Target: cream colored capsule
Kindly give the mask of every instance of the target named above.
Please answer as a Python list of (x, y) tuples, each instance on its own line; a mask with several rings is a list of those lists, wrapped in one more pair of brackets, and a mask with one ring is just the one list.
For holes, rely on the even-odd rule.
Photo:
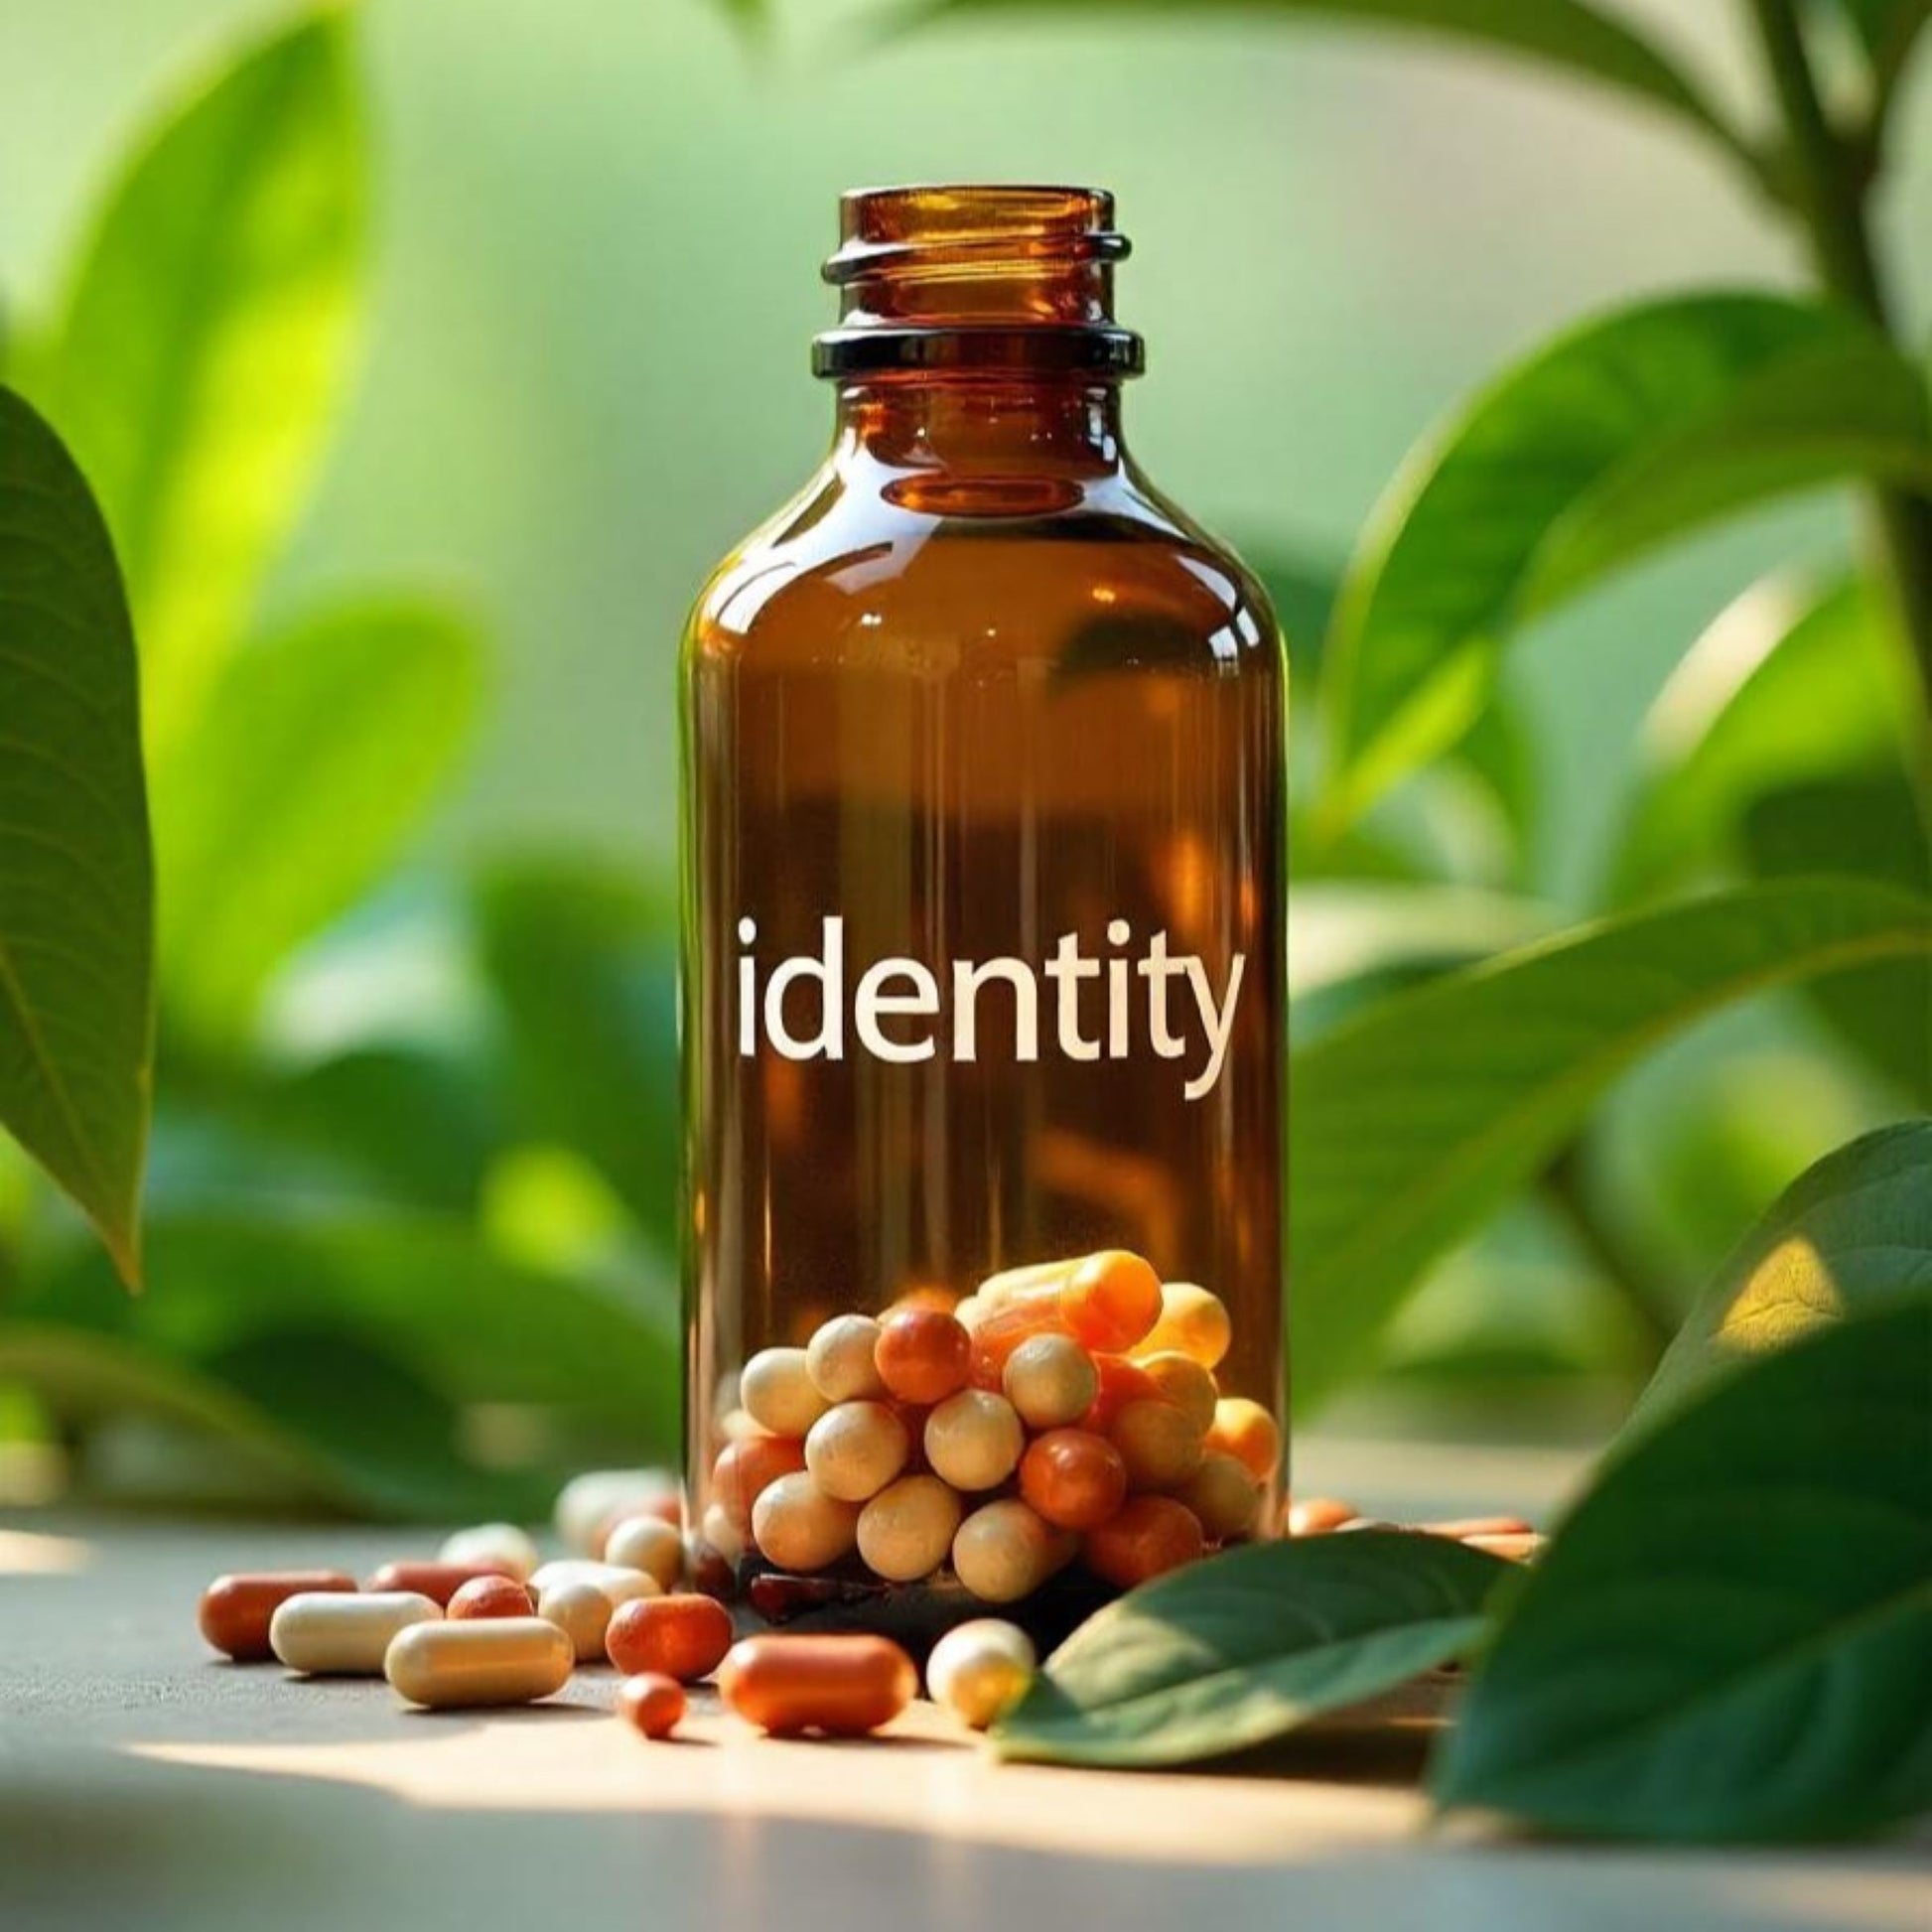
[(1043, 1332), (1021, 1342), (1009, 1356), (1003, 1374), (1004, 1393), (1026, 1425), (1038, 1433), (1076, 1423), (1091, 1407), (1099, 1392), (1098, 1372), (1089, 1353), (1069, 1335)]
[(996, 1310), (1014, 1299), (1034, 1291), (1058, 1286), (1078, 1268), (1085, 1257), (1077, 1256), (1004, 1270), (983, 1280), (974, 1292), (975, 1298), (989, 1311)]
[(553, 1523), (564, 1546), (586, 1556), (593, 1555), (603, 1530), (619, 1514), (641, 1509), (659, 1497), (677, 1493), (677, 1478), (665, 1468), (644, 1467), (585, 1472), (564, 1485), (554, 1506)]
[(1130, 1488), (1138, 1491), (1173, 1489), (1193, 1475), (1202, 1460), (1202, 1439), (1185, 1411), (1169, 1401), (1151, 1398), (1127, 1402), (1115, 1419), (1108, 1435), (1126, 1465)]
[(510, 1523), (489, 1523), (455, 1532), (445, 1540), (439, 1551), (439, 1561), (475, 1565), (492, 1564), (519, 1582), (526, 1582), (541, 1561), (534, 1542), (524, 1530)]
[(537, 1614), (563, 1631), (571, 1640), (575, 1659), (578, 1663), (601, 1661), (605, 1655), (605, 1638), (615, 1605), (602, 1589), (586, 1580), (557, 1584), (542, 1591), (537, 1598)]
[(831, 1405), (815, 1386), (808, 1372), (806, 1349), (796, 1347), (770, 1347), (759, 1352), (744, 1366), (741, 1388), (741, 1403), (757, 1423), (777, 1436), (803, 1437)]
[(955, 1319), (971, 1333), (994, 1311), (975, 1295), (962, 1299), (952, 1311)]
[(614, 1526), (606, 1540), (603, 1554), (606, 1564), (648, 1574), (664, 1591), (673, 1588), (681, 1578), (684, 1565), (683, 1539), (678, 1531), (660, 1517), (641, 1515), (623, 1518)]
[(910, 1454), (911, 1442), (904, 1424), (891, 1407), (876, 1401), (841, 1401), (816, 1422), (804, 1441), (804, 1461), (815, 1484), (825, 1495), (847, 1502), (864, 1502), (898, 1476)]
[(1217, 1542), (1247, 1535), (1253, 1527), (1260, 1505), (1260, 1490), (1245, 1465), (1232, 1455), (1217, 1451), (1204, 1455), (1197, 1470), (1173, 1494), (1195, 1515), (1207, 1540)]
[(393, 1688), (409, 1702), (431, 1708), (462, 1708), (521, 1704), (552, 1695), (568, 1682), (576, 1660), (571, 1641), (564, 1631), (540, 1616), (417, 1624), (401, 1631), (389, 1645), (382, 1671)]
[(878, 1320), (856, 1312), (832, 1317), (815, 1331), (805, 1351), (805, 1370), (818, 1393), (827, 1403), (838, 1403), (875, 1398), (883, 1394), (885, 1386), (877, 1370), (875, 1354), (881, 1330)]
[(730, 1564), (736, 1565), (745, 1555), (745, 1538), (731, 1512), (720, 1503), (712, 1503), (706, 1507), (700, 1525), (700, 1542)]
[(410, 1591), (305, 1592), (289, 1597), (276, 1608), (270, 1621), (269, 1642), (276, 1657), (289, 1669), (312, 1675), (381, 1675), (386, 1647), (399, 1631), (417, 1623), (440, 1621), (444, 1612), (432, 1598)]
[(1070, 1560), (1078, 1544), (1072, 1535), (1053, 1529), (1027, 1504), (1016, 1499), (1002, 1499), (980, 1507), (961, 1524), (952, 1545), (952, 1563), (961, 1584), (970, 1593), (988, 1602), (1012, 1602), (1030, 1594)]
[(869, 1501), (860, 1514), (856, 1530), (859, 1554), (869, 1569), (888, 1582), (906, 1583), (930, 1576), (946, 1559), (961, 1521), (962, 1505), (957, 1493), (935, 1475), (919, 1474), (899, 1478)]
[(1180, 1352), (1210, 1371), (1219, 1365), (1231, 1345), (1232, 1333), (1228, 1311), (1218, 1297), (1205, 1289), (1190, 1283), (1166, 1283), (1162, 1290), (1162, 1311), (1154, 1328), (1130, 1352), (1136, 1360), (1168, 1351)]
[(971, 1388), (960, 1391), (933, 1407), (925, 1423), (923, 1444), (926, 1460), (937, 1475), (957, 1489), (972, 1492), (994, 1488), (1012, 1474), (1025, 1448), (1025, 1432), (1014, 1406), (1002, 1395)]
[(534, 1597), (563, 1585), (587, 1583), (600, 1589), (614, 1604), (635, 1595), (659, 1593), (660, 1587), (655, 1578), (645, 1570), (613, 1562), (582, 1559), (560, 1559), (541, 1565), (528, 1580), (528, 1586)]
[(762, 1490), (753, 1508), (753, 1539), (765, 1557), (782, 1571), (815, 1572), (837, 1561), (855, 1547), (859, 1505), (827, 1496), (805, 1470), (782, 1475)]
[(1165, 1351), (1138, 1360), (1138, 1365), (1166, 1398), (1183, 1411), (1197, 1435), (1203, 1435), (1214, 1422), (1219, 1391), (1212, 1373), (1191, 1358), (1176, 1351)]
[(1015, 1624), (996, 1618), (978, 1618), (956, 1626), (939, 1639), (926, 1664), (927, 1694), (933, 1702), (952, 1712), (972, 1728), (984, 1730), (1015, 1706), (1031, 1686), (1036, 1667), (1036, 1653), (1031, 1638)]

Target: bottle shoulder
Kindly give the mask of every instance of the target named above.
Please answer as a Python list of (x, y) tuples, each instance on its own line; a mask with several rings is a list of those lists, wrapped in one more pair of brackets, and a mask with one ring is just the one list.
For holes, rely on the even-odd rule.
[(997, 660), (1168, 665), (1276, 676), (1284, 653), (1266, 592), (1233, 552), (1128, 468), (1086, 482), (1049, 506), (987, 515), (915, 508), (830, 463), (719, 565), (698, 595), (684, 640), (688, 659), (883, 663), (910, 657), (933, 669), (971, 654), (983, 666)]

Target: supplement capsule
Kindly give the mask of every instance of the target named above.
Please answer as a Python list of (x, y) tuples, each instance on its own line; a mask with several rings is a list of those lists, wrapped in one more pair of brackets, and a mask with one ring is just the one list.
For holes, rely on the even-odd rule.
[(805, 1465), (818, 1489), (839, 1501), (865, 1502), (900, 1474), (912, 1449), (908, 1432), (894, 1409), (881, 1401), (843, 1401), (823, 1415), (807, 1435), (804, 1446)]
[(1163, 1397), (1184, 1412), (1196, 1436), (1204, 1436), (1214, 1421), (1220, 1393), (1212, 1373), (1190, 1358), (1174, 1350), (1135, 1358), (1139, 1367)]
[(655, 1673), (683, 1683), (706, 1677), (715, 1670), (733, 1642), (733, 1624), (726, 1606), (703, 1594), (682, 1593), (632, 1600), (619, 1606), (606, 1631), (606, 1654), (613, 1665), (626, 1677)]
[(1087, 1567), (1104, 1580), (1126, 1590), (1166, 1572), (1195, 1560), (1203, 1554), (1204, 1544), (1200, 1523), (1182, 1504), (1167, 1496), (1145, 1495), (1132, 1498), (1113, 1519), (1086, 1534), (1082, 1548)]
[(1506, 1515), (1493, 1515), (1424, 1522), (1416, 1527), (1428, 1534), (1458, 1541), (1479, 1537), (1534, 1535), (1533, 1526), (1523, 1518)]
[(1209, 1542), (1222, 1542), (1249, 1534), (1259, 1512), (1260, 1492), (1245, 1465), (1231, 1456), (1217, 1451), (1203, 1456), (1197, 1471), (1175, 1490), (1175, 1498), (1194, 1514)]
[[(805, 1469), (802, 1440), (787, 1438), (761, 1437), (730, 1444), (718, 1455), (713, 1469), (713, 1494), (716, 1504), (724, 1509), (741, 1538), (749, 1534), (754, 1508), (760, 1494), (778, 1477)], [(709, 1538), (717, 1547), (724, 1547), (716, 1537)]]
[(860, 1557), (875, 1574), (888, 1582), (908, 1583), (931, 1575), (946, 1560), (961, 1520), (963, 1507), (957, 1493), (935, 1475), (919, 1474), (900, 1478), (867, 1503), (859, 1516), (856, 1534)]
[(738, 1643), (725, 1658), (717, 1678), (724, 1701), (737, 1714), (773, 1735), (786, 1736), (815, 1731), (834, 1736), (864, 1735), (882, 1726), (900, 1714), (916, 1692), (916, 1674), (910, 1659), (897, 1644), (877, 1635), (758, 1635)]
[(450, 1598), (445, 1614), (452, 1620), (513, 1616), (527, 1617), (536, 1614), (531, 1594), (523, 1585), (505, 1577), (477, 1578), (461, 1587)]
[(866, 1314), (850, 1313), (834, 1317), (818, 1327), (806, 1349), (806, 1371), (821, 1397), (829, 1403), (873, 1399), (885, 1394), (885, 1383), (879, 1374), (875, 1357), (881, 1330), (879, 1322)]
[(400, 1631), (418, 1623), (441, 1621), (443, 1609), (428, 1597), (410, 1592), (304, 1592), (288, 1598), (273, 1613), (269, 1638), (276, 1657), (289, 1669), (309, 1675), (381, 1675), (387, 1646)]
[(1030, 1445), (1020, 1465), (1021, 1497), (1046, 1522), (1068, 1530), (1088, 1530), (1111, 1518), (1125, 1502), (1129, 1475), (1119, 1450), (1104, 1438), (1076, 1429), (1057, 1429), (1040, 1436)]
[(1202, 1440), (1185, 1412), (1165, 1399), (1131, 1401), (1121, 1408), (1108, 1435), (1125, 1463), (1130, 1487), (1137, 1490), (1165, 1490), (1176, 1487), (1197, 1471), (1203, 1456)]
[(991, 1489), (1004, 1482), (1017, 1466), (1025, 1444), (1025, 1432), (1017, 1411), (1004, 1396), (972, 1388), (960, 1390), (930, 1410), (923, 1431), (924, 1455), (932, 1471), (956, 1489), (971, 1492)]
[(540, 1562), (536, 1546), (526, 1532), (511, 1523), (491, 1523), (458, 1531), (447, 1538), (439, 1552), (439, 1561), (465, 1565), (488, 1565), (519, 1582), (527, 1581)]
[(1160, 1316), (1136, 1347), (1137, 1355), (1173, 1351), (1185, 1354), (1209, 1371), (1219, 1366), (1232, 1342), (1232, 1328), (1227, 1310), (1219, 1298), (1203, 1288), (1187, 1283), (1168, 1283), (1162, 1288)]
[(383, 1565), (367, 1579), (367, 1590), (379, 1592), (404, 1591), (428, 1596), (441, 1607), (446, 1607), (450, 1599), (463, 1585), (480, 1578), (504, 1576), (508, 1574), (498, 1563), (456, 1563), (421, 1561), (399, 1561)]
[(969, 1337), (970, 1349), (969, 1377), (975, 1387), (1002, 1389), (1006, 1365), (1016, 1351), (1031, 1339), (1048, 1334), (1061, 1335), (1070, 1340), (1061, 1315), (1058, 1290), (1049, 1288), (1017, 1296), (977, 1321)]
[(1099, 1386), (1095, 1399), (1078, 1423), (1080, 1427), (1093, 1433), (1108, 1435), (1122, 1409), (1132, 1402), (1166, 1402), (1167, 1398), (1155, 1380), (1136, 1364), (1119, 1357), (1101, 1356), (1095, 1362)]
[(745, 1553), (746, 1530), (741, 1528), (723, 1504), (711, 1503), (705, 1510), (700, 1527), (701, 1548), (693, 1553), (694, 1580), (703, 1587), (703, 1573), (707, 1562), (720, 1562), (729, 1568), (741, 1561)]
[(548, 1619), (533, 1617), (419, 1623), (401, 1631), (390, 1644), (382, 1666), (388, 1682), (407, 1701), (429, 1708), (469, 1708), (522, 1704), (552, 1695), (568, 1682), (576, 1660), (569, 1637)]
[(1311, 1498), (1291, 1502), (1286, 1518), (1288, 1534), (1292, 1537), (1330, 1534), (1340, 1529), (1341, 1525), (1356, 1518), (1359, 1513), (1352, 1503), (1333, 1498)]
[(542, 1590), (537, 1597), (537, 1615), (563, 1631), (570, 1641), (577, 1664), (603, 1660), (606, 1654), (606, 1635), (615, 1610), (614, 1602), (594, 1584), (586, 1580), (560, 1582)]
[(1009, 1498), (986, 1504), (964, 1520), (954, 1538), (951, 1561), (960, 1583), (970, 1593), (988, 1602), (1013, 1602), (1031, 1593), (1070, 1560), (1076, 1546), (1074, 1537), (1048, 1524), (1027, 1502)]
[(1001, 1388), (1025, 1424), (1035, 1431), (1044, 1431), (1073, 1424), (1089, 1409), (1099, 1393), (1099, 1378), (1091, 1357), (1071, 1336), (1047, 1331), (1023, 1338), (1006, 1359)]
[(1086, 1257), (1062, 1285), (1059, 1298), (1061, 1317), (1069, 1331), (1090, 1350), (1120, 1354), (1146, 1339), (1164, 1313), (1164, 1294), (1159, 1277), (1143, 1257), (1124, 1251), (1103, 1251)]
[(965, 1385), (973, 1359), (974, 1340), (951, 1313), (929, 1309), (912, 1308), (899, 1310), (883, 1320), (875, 1354), (876, 1367), (888, 1391), (898, 1400), (924, 1406), (939, 1403)]
[(1246, 1466), (1257, 1482), (1266, 1482), (1273, 1477), (1281, 1455), (1281, 1433), (1271, 1414), (1258, 1403), (1243, 1397), (1223, 1397), (1216, 1405), (1215, 1420), (1206, 1437), (1206, 1449), (1232, 1454)]
[(1515, 1563), (1531, 1563), (1541, 1556), (1548, 1540), (1540, 1534), (1530, 1532), (1488, 1535), (1482, 1534), (1471, 1535), (1461, 1539), (1466, 1546)]
[(813, 1384), (808, 1371), (806, 1350), (798, 1347), (769, 1347), (759, 1352), (746, 1364), (741, 1381), (740, 1399), (744, 1407), (759, 1424), (776, 1436), (802, 1438), (831, 1405)]
[(644, 1467), (585, 1472), (564, 1485), (554, 1506), (553, 1520), (558, 1536), (568, 1549), (588, 1557), (597, 1554), (605, 1527), (619, 1517), (651, 1509), (667, 1498), (675, 1502), (679, 1486), (675, 1475), (662, 1468)]
[(299, 1593), (351, 1592), (358, 1588), (354, 1579), (342, 1572), (326, 1570), (226, 1574), (215, 1579), (204, 1591), (199, 1604), (199, 1628), (207, 1643), (236, 1662), (265, 1662), (274, 1657), (269, 1633), (273, 1614), (281, 1604)]
[(683, 1538), (675, 1527), (652, 1515), (634, 1515), (620, 1520), (612, 1529), (604, 1544), (603, 1560), (615, 1566), (646, 1573), (665, 1590), (673, 1588), (682, 1576), (685, 1556)]
[(672, 1677), (654, 1673), (646, 1673), (627, 1678), (620, 1687), (618, 1705), (619, 1713), (645, 1737), (655, 1739), (669, 1738), (686, 1713), (686, 1698), (682, 1686)]
[(1053, 1261), (1026, 1265), (1002, 1271), (981, 1281), (974, 1295), (989, 1309), (997, 1309), (1016, 1299), (1043, 1289), (1049, 1289), (1056, 1295), (1063, 1284), (1088, 1257), (1076, 1256)]
[(1032, 1683), (1036, 1667), (1036, 1654), (1031, 1638), (1015, 1624), (1000, 1619), (980, 1618), (960, 1624), (941, 1637), (931, 1652), (925, 1672), (928, 1696), (971, 1727), (984, 1730), (1019, 1703)]
[(659, 1594), (657, 1581), (647, 1572), (607, 1562), (578, 1559), (553, 1560), (540, 1567), (529, 1580), (528, 1587), (535, 1597), (561, 1586), (588, 1583), (602, 1591), (613, 1604), (634, 1596)]
[(806, 1471), (779, 1477), (761, 1492), (753, 1513), (753, 1538), (763, 1555), (780, 1570), (803, 1573), (820, 1570), (844, 1557), (855, 1546), (859, 1505), (826, 1496)]

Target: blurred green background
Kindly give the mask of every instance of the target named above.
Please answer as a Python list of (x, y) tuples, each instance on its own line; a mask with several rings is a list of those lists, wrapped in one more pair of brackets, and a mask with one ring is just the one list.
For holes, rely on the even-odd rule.
[[(171, 1039), (164, 937), (162, 1103), (150, 1191), (155, 1287), (132, 1317), (73, 1244), (68, 1212), (0, 1154), (0, 1233), (12, 1228), (25, 1311), (135, 1350), (81, 1366), (0, 1351), (0, 1431), (74, 1453), (99, 1481), (205, 1495), (277, 1481), (335, 1502), (408, 1510), (530, 1495), (571, 1460), (668, 1449), (669, 1289), (663, 891), (675, 833), (673, 656), (687, 600), (714, 559), (802, 481), (827, 441), (831, 397), (806, 374), (806, 343), (832, 312), (817, 275), (843, 187), (904, 178), (1028, 178), (1109, 185), (1137, 248), (1121, 279), (1120, 312), (1149, 339), (1151, 374), (1130, 396), (1131, 440), (1160, 484), (1247, 551), (1334, 572), (1407, 452), (1461, 396), (1580, 315), (1688, 286), (1801, 286), (1802, 263), (1740, 180), (1659, 115), (1435, 41), (1245, 17), (963, 20), (882, 40), (877, 4), (781, 4), (753, 32), (714, 0), (369, 0), (357, 19), (374, 217), (357, 350), (315, 490), (266, 586), (256, 628), (269, 633), (345, 595), (448, 597), (484, 638), (480, 728), (443, 791), (350, 911), (279, 964), (259, 1008), (204, 990)], [(1591, 1431), (1654, 1357), (1657, 1323), (1807, 1160), (1898, 1108), (1897, 1088), (1821, 1042), (1815, 1020), (1782, 998), (1698, 1030), (1623, 1085), (1583, 1155), (1584, 1184), (1620, 1202), (1612, 1246), (1525, 1206), (1436, 1273), (1336, 1421)], [(1751, 513), (1539, 625), (1508, 668), (1540, 798), (1520, 864), (1447, 794), (1411, 795), (1405, 834), (1452, 881), (1519, 892), (1521, 931), (1587, 912), (1650, 708), (1673, 666), (1744, 584), (1773, 568), (1843, 557), (1854, 517), (1842, 496)], [(241, 0), (24, 0), (0, 13), (0, 287), (25, 343), (55, 306), (88, 211), (135, 131), (281, 15)], [(1922, 64), (1900, 105), (1878, 220), (1911, 341), (1931, 320), (1932, 72)], [(1762, 87), (1737, 7), (1634, 0), (1624, 9), (1740, 102)], [(254, 1460), (207, 1455), (210, 1440), (254, 1439)], [(358, 1419), (331, 1413), (331, 1361)], [(536, 1352), (555, 1377), (504, 1371)]]

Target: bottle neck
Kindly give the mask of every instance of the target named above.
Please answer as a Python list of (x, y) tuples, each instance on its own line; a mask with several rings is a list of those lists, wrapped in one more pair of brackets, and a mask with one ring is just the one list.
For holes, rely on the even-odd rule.
[(839, 455), (862, 458), (894, 470), (939, 472), (960, 476), (1102, 478), (1122, 472), (1128, 462), (1122, 438), (1119, 382), (1080, 375), (988, 370), (968, 376), (893, 375), (843, 383), (838, 392), (837, 445)]

